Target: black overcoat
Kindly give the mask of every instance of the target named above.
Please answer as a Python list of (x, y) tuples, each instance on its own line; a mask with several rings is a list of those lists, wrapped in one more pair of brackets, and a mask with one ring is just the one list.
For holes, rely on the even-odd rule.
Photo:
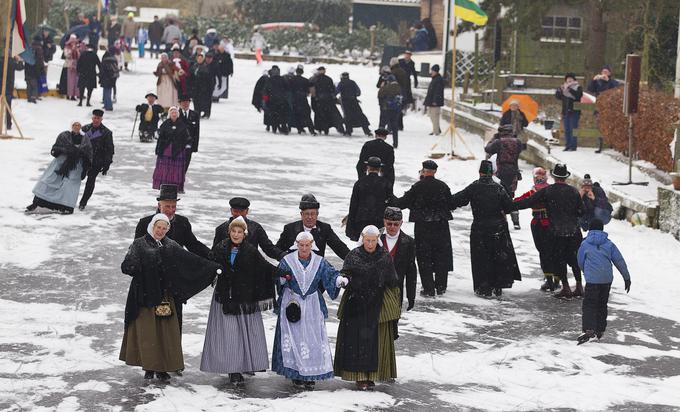
[(193, 110), (189, 109), (187, 115), (183, 109), (180, 109), (180, 114), (179, 118), (186, 124), (189, 134), (191, 138), (191, 149), (194, 153), (198, 151), (199, 142), (200, 136), (200, 113)]
[(145, 119), (145, 114), (149, 107), (148, 103), (143, 103), (136, 106), (136, 112), (140, 113), (139, 129), (140, 131), (155, 132), (158, 128), (158, 123), (160, 119), (160, 115), (164, 112), (164, 108), (160, 105), (156, 103), (153, 104), (152, 109), (152, 119), (148, 123)]
[(584, 212), (584, 204), (580, 195), (577, 189), (563, 182), (557, 182), (547, 187), (540, 190), (529, 197), (519, 200), (514, 203), (514, 207), (518, 210), (525, 209), (542, 203), (546, 207), (551, 229), (554, 235), (567, 237), (580, 235), (580, 228), (578, 224), (578, 217), (582, 216)]
[(82, 132), (89, 136), (93, 151), (92, 164), (91, 169), (97, 171), (108, 170), (112, 162), (114, 154), (114, 144), (111, 130), (102, 124), (99, 128), (94, 128), (92, 124), (87, 124), (82, 127)]
[(159, 156), (163, 154), (164, 150), (170, 145), (172, 146), (172, 156), (175, 157), (183, 150), (185, 150), (187, 144), (191, 144), (191, 139), (186, 124), (178, 118), (175, 122), (168, 118), (161, 125), (159, 129), (159, 134), (155, 154)]
[(367, 118), (361, 108), (358, 98), (361, 94), (360, 89), (356, 82), (350, 79), (342, 79), (337, 86), (337, 90), (340, 94), (341, 104), (343, 111), (345, 124), (350, 127), (360, 127), (369, 126), (370, 124)]
[(101, 64), (98, 56), (92, 50), (87, 50), (81, 54), (77, 61), (78, 83), (78, 87), (82, 88), (93, 89), (97, 87), (97, 71), (101, 71)]
[(311, 109), (309, 105), (308, 98), (310, 91), (311, 84), (309, 80), (301, 75), (296, 75), (291, 78), (289, 82), (292, 106), (292, 116), (291, 127), (296, 127), (300, 128), (313, 126), (311, 119)]
[(358, 240), (362, 230), (369, 225), (374, 225), (379, 228), (383, 227), (383, 218), (385, 209), (389, 202), (393, 196), (391, 183), (386, 178), (381, 176), (377, 173), (369, 173), (355, 182), (351, 197), (346, 229), (346, 234), (351, 240), (356, 241)]
[(394, 162), (395, 158), (393, 146), (390, 145), (383, 139), (376, 138), (365, 143), (362, 147), (356, 167), (358, 178), (360, 178), (365, 175), (366, 167), (365, 163), (369, 157), (379, 157), (383, 163), (382, 170), (383, 176), (390, 181), (393, 186), (395, 179)]
[[(315, 244), (318, 250), (314, 252), (324, 257), (327, 244), (339, 258), (344, 259), (349, 251), (348, 247), (345, 244), (337, 235), (329, 224), (317, 220), (316, 227), (309, 232), (312, 234)], [(280, 250), (284, 251), (284, 255), (291, 252), (291, 248), (294, 244), (297, 236), (300, 232), (304, 231), (304, 226), (301, 220), (287, 224), (284, 228), (276, 245)]]
[[(396, 250), (393, 259), (395, 269), (398, 277), (402, 302), (404, 295), (404, 290), (406, 290), (406, 294), (409, 304), (415, 301), (417, 277), (415, 240), (413, 238), (402, 231), (400, 231), (399, 237), (395, 246)], [(386, 237), (384, 234), (380, 237), (386, 249)]]
[(315, 90), (313, 109), (315, 114), (314, 121), (315, 130), (325, 131), (331, 128), (335, 128), (340, 131), (344, 130), (342, 117), (336, 105), (336, 89), (331, 78), (325, 75), (315, 75), (313, 83)]

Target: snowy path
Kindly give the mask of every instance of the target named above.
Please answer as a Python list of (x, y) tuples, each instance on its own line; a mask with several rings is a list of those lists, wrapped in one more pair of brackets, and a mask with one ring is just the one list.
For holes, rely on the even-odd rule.
[[(351, 383), (335, 380), (318, 384), (316, 392), (295, 392), (286, 380), (269, 372), (252, 377), (242, 391), (229, 388), (224, 377), (198, 372), (211, 291), (207, 290), (191, 300), (185, 310), (183, 344), (187, 372), (167, 385), (144, 385), (140, 369), (125, 366), (117, 359), (123, 329), (122, 311), (130, 279), (118, 270), (139, 218), (154, 212), (156, 192), (150, 188), (154, 163), (153, 146), (130, 140), (134, 106), (154, 84), (151, 61), (140, 61), (134, 74), (124, 74), (119, 83), (118, 105), (104, 120), (115, 135), (116, 155), (109, 176), (101, 177), (87, 211), (68, 216), (25, 216), (22, 210), (32, 199), (30, 189), (49, 160), (49, 151), (57, 132), (66, 129), (71, 119), (87, 120), (89, 111), (64, 100), (46, 99), (36, 106), (18, 100), (14, 107), (22, 126), (33, 141), (0, 141), (0, 173), (3, 177), (0, 250), (0, 410), (214, 410), (228, 408), (235, 410), (476, 410), (669, 410), (680, 407), (680, 303), (669, 279), (677, 277), (677, 267), (669, 260), (680, 255), (680, 244), (669, 235), (615, 221), (607, 227), (629, 262), (634, 283), (630, 295), (626, 295), (617, 274), (613, 288), (608, 332), (603, 341), (576, 347), (574, 339), (580, 329), (580, 300), (559, 301), (540, 293), (537, 259), (528, 227), (529, 213), (522, 212), (523, 229), (512, 233), (524, 279), (500, 301), (474, 298), (471, 285), (468, 240), (471, 217), (469, 208), (457, 210), (451, 223), (456, 264), (444, 299), (417, 300), (415, 309), (403, 315), (397, 349), (399, 377), (395, 383), (379, 385), (374, 393), (356, 393)], [(320, 219), (331, 223), (339, 233), (355, 177), (354, 164), (364, 138), (277, 136), (264, 133), (260, 117), (249, 104), (252, 86), (262, 70), (251, 61), (237, 61), (231, 99), (213, 107), (213, 119), (203, 123), (200, 152), (193, 158), (178, 213), (188, 216), (199, 239), (210, 245), (214, 228), (226, 218), (229, 197), (242, 195), (252, 200), (251, 214), (276, 241), (284, 224), (297, 218), (300, 194), (313, 191), (321, 203)], [(432, 143), (427, 118), (419, 114), (409, 114), (397, 154), (397, 195), (414, 183), (420, 164)], [(475, 179), (478, 162), (440, 161), (440, 176), (456, 192)], [(349, 67), (364, 92), (364, 108), (370, 119), (376, 119), (375, 68)], [(329, 332), (333, 346), (337, 327), (335, 302), (330, 304)], [(265, 315), (268, 343), (272, 343), (275, 319), (271, 313)], [(480, 158), (481, 140), (469, 134), (466, 138)], [(336, 80), (345, 67), (327, 66), (329, 74)], [(530, 167), (526, 165), (520, 192), (529, 186)], [(331, 254), (333, 265), (341, 262)]]

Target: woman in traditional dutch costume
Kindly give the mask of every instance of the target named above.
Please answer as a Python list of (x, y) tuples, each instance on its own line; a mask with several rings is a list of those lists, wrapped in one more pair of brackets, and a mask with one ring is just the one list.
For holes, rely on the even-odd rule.
[(302, 231), (296, 237), (296, 250), (286, 255), (279, 263), (278, 272), (281, 276), (279, 288), (279, 298), (275, 310), (278, 315), (272, 359), (272, 370), (292, 380), (295, 386), (312, 389), (316, 380), (329, 379), (333, 377), (333, 368), (331, 352), (326, 330), (325, 321), (329, 314), (323, 296), (323, 289), (333, 299), (337, 298), (340, 287), (348, 285), (348, 279), (344, 277), (326, 260), (312, 251), (314, 239), (310, 233)]
[(184, 193), (184, 187), (186, 168), (186, 151), (191, 149), (191, 138), (186, 123), (179, 118), (179, 110), (175, 107), (171, 107), (169, 111), (169, 118), (162, 123), (159, 129), (158, 135), (159, 135), (155, 151), (157, 158), (156, 166), (153, 175), (153, 189), (159, 189), (162, 184), (169, 184), (178, 185), (178, 193)]
[(60, 133), (51, 149), (51, 154), (54, 158), (37, 182), (32, 191), (34, 195), (33, 203), (26, 208), (26, 213), (36, 213), (50, 210), (66, 214), (72, 214), (78, 199), (81, 182), (85, 177), (92, 163), (93, 151), (90, 139), (82, 134), (80, 122), (74, 121), (71, 125), (71, 130)]
[(160, 379), (166, 381), (170, 379), (169, 371), (176, 371), (184, 369), (180, 327), (177, 315), (175, 299), (184, 301), (207, 287), (221, 270), (219, 265), (185, 250), (166, 235), (170, 227), (169, 219), (162, 213), (154, 215), (147, 228), (147, 234), (134, 240), (121, 266), (122, 272), (132, 277), (125, 308), (125, 329), (119, 359), (132, 366), (141, 366), (145, 372), (145, 379), (152, 379), (155, 375)]
[(247, 224), (243, 218), (238, 217), (229, 224), (229, 238), (215, 245), (212, 251), (214, 260), (223, 266), (225, 270), (218, 278), (209, 314), (200, 369), (205, 372), (225, 374), (229, 374), (230, 382), (236, 384), (242, 384), (244, 380), (242, 373), (252, 373), (266, 370), (269, 364), (265, 334), (261, 311), (271, 309), (274, 302), (274, 272), (276, 268), (265, 260), (256, 247), (244, 240), (247, 235)]
[(343, 295), (338, 311), (340, 322), (338, 329), (334, 368), (334, 373), (344, 380), (355, 381), (358, 389), (367, 390), (375, 386), (374, 381), (386, 381), (396, 378), (396, 359), (394, 343), (396, 324), (401, 314), (401, 299), (396, 272), (390, 254), (383, 248), (379, 238), (380, 230), (371, 224), (362, 230), (359, 246), (349, 252), (344, 261), (342, 272), (350, 278), (349, 286)]

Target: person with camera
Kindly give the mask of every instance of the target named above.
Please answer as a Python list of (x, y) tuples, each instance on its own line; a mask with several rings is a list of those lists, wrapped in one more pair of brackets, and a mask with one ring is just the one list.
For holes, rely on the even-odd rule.
[(555, 97), (562, 102), (562, 117), (565, 136), (565, 147), (564, 151), (576, 151), (577, 147), (577, 139), (573, 134), (574, 129), (578, 128), (580, 116), (580, 110), (574, 109), (574, 103), (580, 102), (583, 95), (583, 89), (577, 82), (575, 73), (567, 73), (563, 84), (555, 91)]

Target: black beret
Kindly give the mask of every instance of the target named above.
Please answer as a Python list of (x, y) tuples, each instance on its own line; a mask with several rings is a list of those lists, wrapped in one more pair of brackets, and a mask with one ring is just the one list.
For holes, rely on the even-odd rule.
[(233, 197), (229, 202), (230, 207), (234, 209), (243, 210), (248, 209), (250, 205), (250, 203), (248, 199), (241, 197)]

